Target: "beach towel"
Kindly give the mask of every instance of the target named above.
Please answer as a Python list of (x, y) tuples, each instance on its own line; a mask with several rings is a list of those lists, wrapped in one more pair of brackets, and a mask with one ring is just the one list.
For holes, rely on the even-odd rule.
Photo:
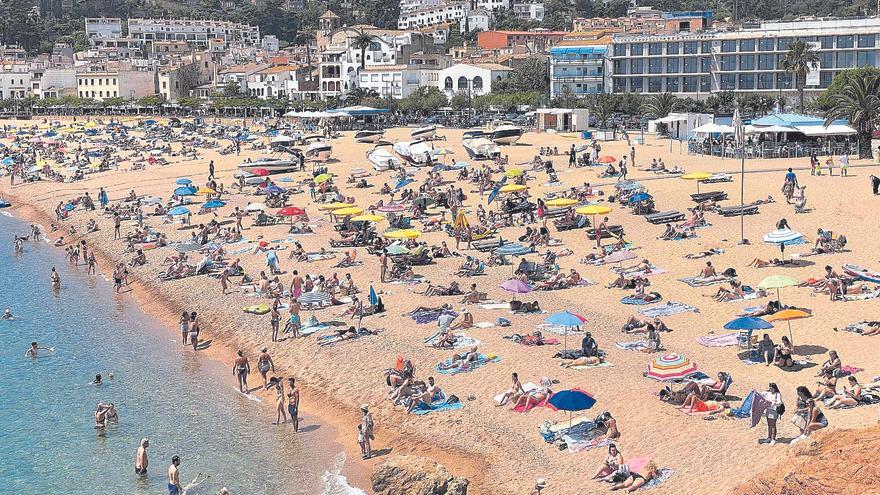
[(359, 333), (355, 336), (348, 336), (345, 338), (335, 333), (331, 334), (318, 337), (318, 342), (320, 346), (329, 346), (333, 345), (337, 343), (355, 340), (359, 339), (365, 336), (374, 335), (371, 333)]
[(737, 346), (739, 333), (733, 332), (735, 333), (729, 333), (712, 335), (708, 335), (697, 337), (696, 341), (700, 344), (706, 347), (720, 347)]
[(510, 304), (507, 302), (490, 302), (486, 303), (482, 303), (478, 306), (483, 309), (497, 310), (500, 309), (510, 309)]
[(661, 468), (659, 471), (659, 476), (656, 477), (646, 482), (640, 489), (641, 490), (654, 488), (658, 486), (668, 479), (674, 474), (674, 470), (670, 468)]
[(482, 322), (476, 322), (474, 325), (475, 328), (484, 329), (488, 328), (492, 328), (496, 326), (495, 323), (489, 322), (484, 322), (486, 321)]
[(579, 417), (577, 421), (572, 420), (570, 427), (567, 421), (554, 424), (546, 423), (542, 424), (539, 428), (539, 433), (545, 441), (549, 443), (562, 442), (567, 448), (568, 444), (566, 437), (573, 443), (577, 443), (581, 442), (585, 443), (601, 436), (597, 429), (597, 424), (589, 419)]
[(877, 298), (880, 298), (880, 289), (878, 289), (873, 292), (862, 294), (843, 295), (842, 298), (846, 301), (854, 301), (869, 300)]
[(487, 355), (481, 353), (475, 362), (464, 363), (458, 367), (446, 369), (442, 369), (440, 365), (450, 365), (452, 362), (452, 358), (445, 360), (437, 365), (435, 367), (435, 371), (441, 374), (448, 375), (454, 375), (460, 373), (471, 372), (487, 364), (500, 361), (499, 356)]
[(750, 428), (754, 428), (758, 424), (768, 408), (773, 404), (761, 394), (751, 391), (752, 403), (750, 414)]
[(307, 262), (313, 262), (321, 260), (327, 260), (336, 258), (336, 253), (306, 253)]
[(425, 324), (437, 321), (442, 314), (452, 315), (455, 319), (459, 314), (451, 310), (447, 310), (431, 309), (433, 310), (421, 311), (416, 311), (410, 314), (412, 318), (417, 324)]
[(731, 416), (742, 419), (749, 417), (751, 413), (752, 405), (754, 398), (756, 394), (755, 391), (751, 391), (747, 397), (743, 401), (740, 406), (736, 408), (731, 410)]
[(637, 351), (641, 351), (646, 350), (650, 348), (650, 343), (647, 341), (634, 341), (630, 342), (616, 342), (616, 347), (624, 350)]
[(644, 305), (653, 304), (662, 301), (663, 299), (661, 295), (655, 292), (651, 292), (653, 293), (647, 294), (643, 297), (631, 296), (626, 296), (619, 301), (623, 304), (632, 305)]
[(323, 323), (318, 323), (320, 324), (309, 326), (305, 326), (300, 329), (299, 333), (301, 337), (304, 337), (315, 333), (321, 330), (327, 329), (331, 326)]
[(727, 282), (731, 279), (721, 276), (716, 277), (707, 278), (701, 277), (688, 277), (677, 279), (682, 282), (683, 282), (692, 287), (704, 287), (718, 284), (722, 284)]
[(552, 395), (547, 397), (539, 403), (535, 403), (529, 400), (526, 404), (521, 404), (514, 407), (511, 410), (516, 412), (525, 413), (535, 408), (540, 407), (547, 407), (548, 400)]
[(840, 377), (851, 375), (862, 371), (865, 369), (849, 365), (842, 365), (840, 369)]
[(569, 436), (562, 437), (570, 453), (575, 453), (594, 449), (604, 447), (610, 444), (612, 442), (608, 438), (602, 437), (593, 438), (593, 439), (585, 441), (581, 441)]
[(841, 330), (845, 331), (859, 334), (863, 334), (867, 330), (869, 326), (869, 321), (860, 321), (858, 322), (852, 323), (842, 328)]
[(430, 406), (423, 403), (421, 403), (410, 412), (417, 415), (426, 415), (432, 412), (437, 412), (462, 409), (464, 404), (460, 402), (449, 403), (445, 400), (441, 402), (433, 402)]
[(674, 301), (670, 301), (664, 304), (641, 309), (638, 312), (643, 315), (652, 318), (656, 317), (669, 316), (689, 312), (699, 313), (699, 309), (684, 303)]
[(578, 370), (582, 370), (598, 368), (609, 367), (613, 367), (612, 363), (604, 361), (596, 365), (587, 365), (570, 367), (569, 369)]
[(252, 248), (248, 247), (242, 247), (244, 248), (239, 248), (234, 250), (230, 250), (226, 251), (231, 255), (235, 255), (242, 254), (252, 251)]
[[(455, 334), (456, 338), (454, 344), (450, 347), (441, 347), (444, 349), (458, 349), (480, 345), (480, 341), (474, 338), (468, 336), (462, 333), (463, 334)], [(440, 335), (439, 332), (429, 337), (425, 342), (426, 346), (431, 347), (436, 347), (436, 345), (439, 340)]]

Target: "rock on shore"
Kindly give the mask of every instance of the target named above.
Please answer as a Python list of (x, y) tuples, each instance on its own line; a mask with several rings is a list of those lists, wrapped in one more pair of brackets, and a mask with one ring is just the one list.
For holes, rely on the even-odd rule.
[(391, 458), (377, 469), (371, 477), (373, 491), (378, 495), (466, 495), (469, 482), (466, 478), (453, 476), (446, 468), (430, 459), (421, 457), (399, 455)]

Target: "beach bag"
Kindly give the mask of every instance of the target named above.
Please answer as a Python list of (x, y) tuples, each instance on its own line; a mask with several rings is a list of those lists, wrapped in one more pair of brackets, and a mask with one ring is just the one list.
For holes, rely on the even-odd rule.
[(447, 398), (446, 403), (448, 404), (452, 404), (459, 403), (460, 401), (460, 399), (455, 395), (451, 395)]
[(511, 322), (507, 319), (502, 317), (498, 317), (497, 322), (498, 326), (503, 327), (507, 327), (511, 326)]
[(782, 416), (784, 413), (786, 409), (785, 410), (785, 405), (784, 403), (780, 403), (776, 408), (776, 411), (778, 416)]

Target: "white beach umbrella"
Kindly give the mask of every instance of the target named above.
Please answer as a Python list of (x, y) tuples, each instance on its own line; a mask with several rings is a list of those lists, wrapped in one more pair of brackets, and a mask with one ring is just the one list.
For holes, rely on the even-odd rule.
[(249, 212), (263, 211), (266, 209), (266, 205), (263, 203), (249, 203), (244, 209), (244, 211)]

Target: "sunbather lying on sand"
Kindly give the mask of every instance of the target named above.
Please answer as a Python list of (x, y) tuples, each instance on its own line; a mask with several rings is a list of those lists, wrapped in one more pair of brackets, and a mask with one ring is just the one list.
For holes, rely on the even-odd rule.
[(680, 409), (687, 414), (692, 414), (696, 412), (712, 414), (716, 414), (721, 412), (725, 409), (731, 407), (728, 401), (701, 400), (697, 395), (692, 393), (685, 400)]
[(477, 351), (477, 346), (473, 346), (467, 353), (461, 354), (454, 354), (448, 363), (440, 363), (439, 369), (443, 370), (459, 368), (469, 363), (477, 362), (479, 358), (479, 354)]
[(644, 333), (649, 331), (653, 327), (658, 332), (668, 332), (672, 331), (658, 318), (654, 318), (653, 320), (642, 320), (634, 316), (630, 316), (628, 320), (624, 324), (620, 330), (624, 333)]
[(604, 362), (604, 357), (596, 356), (585, 356), (573, 360), (567, 361), (562, 361), (558, 364), (564, 368), (568, 368), (590, 366), (596, 366)]
[(735, 280), (730, 280), (730, 287), (729, 289), (722, 287), (718, 289), (714, 295), (702, 294), (706, 297), (712, 297), (715, 301), (722, 302), (732, 301), (742, 299), (745, 297), (745, 293), (742, 288), (742, 284)]
[(627, 279), (623, 273), (620, 273), (617, 279), (611, 283), (605, 286), (608, 288), (635, 289), (637, 285), (642, 284), (642, 286), (646, 287), (650, 285), (650, 283), (647, 279), (643, 277), (637, 276), (632, 279)]
[(653, 460), (651, 460), (638, 472), (628, 472), (626, 479), (613, 485), (610, 490), (626, 490), (629, 492), (634, 492), (644, 486), (649, 481), (653, 480), (661, 475), (659, 468)]
[(771, 266), (781, 266), (792, 263), (790, 260), (786, 261), (781, 260), (777, 258), (770, 260), (764, 260), (756, 257), (746, 266), (758, 268), (763, 268)]
[(723, 249), (715, 248), (711, 248), (711, 249), (693, 254), (688, 254), (683, 257), (689, 259), (699, 259), (721, 254), (725, 253)]
[(544, 386), (521, 395), (515, 402), (512, 409), (522, 409), (526, 410), (532, 407), (539, 405), (551, 396), (552, 396), (552, 391), (547, 387)]
[(447, 288), (439, 285), (429, 284), (425, 291), (421, 294), (428, 296), (442, 296), (459, 295), (462, 293), (459, 285), (457, 281), (452, 281)]

